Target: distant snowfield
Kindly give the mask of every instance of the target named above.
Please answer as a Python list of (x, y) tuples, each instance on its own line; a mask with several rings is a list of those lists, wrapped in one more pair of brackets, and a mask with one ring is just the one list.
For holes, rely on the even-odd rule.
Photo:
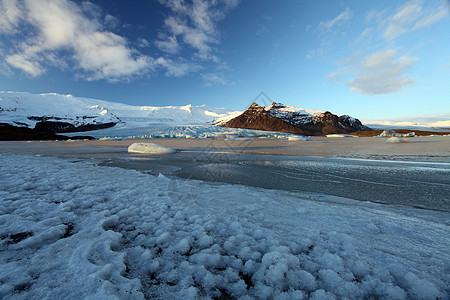
[(301, 198), (297, 194), (237, 185), (219, 184), (151, 176), (136, 171), (96, 166), (85, 162), (68, 161), (55, 158), (1, 153), (0, 172), (2, 179), (0, 187), (0, 298), (34, 299), (45, 298), (172, 299), (213, 298), (221, 295), (243, 299), (364, 299), (448, 299), (450, 233), (447, 213), (358, 202), (324, 195)]
[(74, 125), (79, 125), (89, 123), (101, 123), (116, 122), (120, 121), (130, 127), (138, 127), (158, 125), (191, 125), (211, 123), (214, 119), (225, 116), (234, 112), (228, 109), (207, 107), (206, 105), (196, 106), (189, 105), (181, 106), (167, 106), (163, 107), (147, 106), (136, 106), (106, 101), (53, 93), (45, 94), (34, 94), (23, 92), (0, 92), (0, 122), (17, 125), (17, 122), (26, 124), (33, 129), (36, 121), (29, 118), (31, 116), (47, 116), (53, 121), (57, 121), (62, 117), (64, 122), (74, 123)]
[(423, 118), (416, 122), (410, 121), (400, 121), (374, 120), (363, 120), (362, 123), (375, 130), (378, 129), (407, 129), (412, 130), (435, 131), (450, 131), (450, 120), (443, 118), (428, 118), (430, 119)]

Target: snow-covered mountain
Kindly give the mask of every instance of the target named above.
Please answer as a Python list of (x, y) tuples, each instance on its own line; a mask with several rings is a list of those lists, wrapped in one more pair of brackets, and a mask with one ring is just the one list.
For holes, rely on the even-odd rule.
[(146, 106), (135, 106), (67, 95), (53, 94), (34, 94), (23, 92), (0, 92), (0, 123), (8, 124), (18, 127), (24, 127), (40, 129), (56, 132), (84, 131), (109, 127), (119, 124), (130, 126), (169, 125), (183, 125), (206, 124), (217, 118), (224, 117), (233, 111), (221, 108), (212, 108), (204, 105), (200, 106), (168, 106), (164, 107)]
[(346, 133), (350, 132), (370, 130), (371, 129), (363, 125), (358, 119), (345, 115), (338, 116), (326, 111), (310, 110), (273, 102), (269, 107), (258, 106), (255, 102), (245, 112), (232, 114), (216, 120), (214, 124), (226, 127), (241, 128), (247, 128), (263, 130), (278, 131), (309, 135), (318, 135), (334, 133)]

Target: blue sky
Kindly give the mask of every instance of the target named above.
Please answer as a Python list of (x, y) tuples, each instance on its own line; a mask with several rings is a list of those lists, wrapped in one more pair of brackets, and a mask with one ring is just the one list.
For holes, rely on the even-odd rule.
[[(81, 1), (59, 0), (0, 0), (0, 70), (0, 90), (21, 91), (36, 93), (54, 92), (138, 105), (203, 105), (243, 110), (263, 91), (271, 100), (309, 109), (328, 110), (337, 114), (348, 114), (364, 120), (385, 119), (397, 120), (427, 117), (448, 120), (450, 116), (450, 0), (404, 1), (346, 1), (318, 0), (312, 1), (218, 0), (214, 1), (198, 0), (191, 1), (175, 0)], [(263, 105), (269, 99), (259, 99)]]

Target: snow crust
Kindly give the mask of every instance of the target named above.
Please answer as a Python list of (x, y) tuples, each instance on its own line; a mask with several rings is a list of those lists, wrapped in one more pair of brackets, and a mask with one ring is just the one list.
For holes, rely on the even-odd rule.
[(151, 154), (168, 154), (173, 153), (176, 151), (175, 150), (169, 147), (167, 147), (159, 145), (152, 143), (132, 143), (128, 148), (128, 152), (134, 153)]
[(86, 162), (68, 161), (56, 158), (1, 153), (0, 160), (1, 185), (0, 190), (0, 298), (35, 299), (207, 299), (219, 296), (245, 299), (448, 299), (450, 233), (447, 213), (390, 206), (348, 200), (332, 201), (334, 197), (323, 195), (309, 196), (237, 185), (217, 184), (155, 176), (131, 170), (95, 166)]

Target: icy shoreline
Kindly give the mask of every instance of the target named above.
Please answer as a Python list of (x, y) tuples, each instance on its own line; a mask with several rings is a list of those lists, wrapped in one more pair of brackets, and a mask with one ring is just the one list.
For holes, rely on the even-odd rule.
[(85, 162), (72, 162), (62, 159), (24, 155), (3, 154), (0, 158), (0, 171), (3, 177), (0, 189), (0, 259), (2, 266), (0, 273), (0, 298), (121, 298), (142, 299), (146, 297), (160, 299), (228, 296), (243, 299), (261, 298), (294, 299), (348, 298), (431, 299), (448, 299), (449, 240), (448, 213), (399, 208), (383, 205), (342, 201), (335, 203), (316, 198), (299, 198), (296, 194), (235, 185), (209, 183), (157, 177), (131, 170), (95, 166)]

